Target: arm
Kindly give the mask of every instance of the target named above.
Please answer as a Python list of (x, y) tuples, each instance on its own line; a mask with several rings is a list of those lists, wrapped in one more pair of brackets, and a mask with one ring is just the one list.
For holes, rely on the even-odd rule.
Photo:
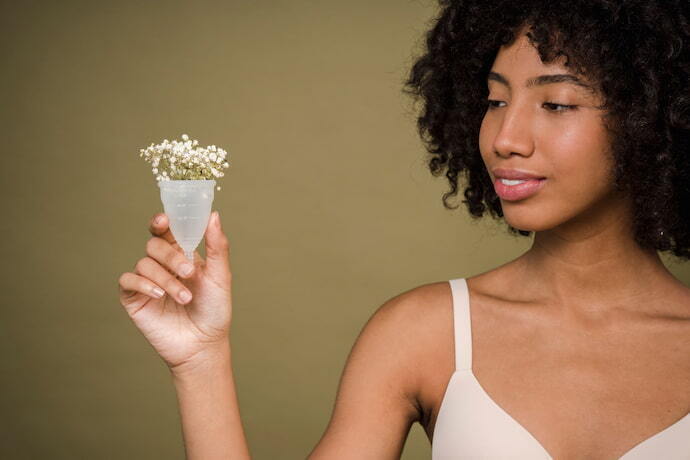
[[(196, 251), (191, 273), (181, 269), (190, 262), (172, 234), (166, 214), (156, 214), (149, 224), (149, 230), (153, 237), (146, 242), (146, 256), (136, 263), (134, 272), (124, 272), (119, 279), (119, 299), (130, 318), (165, 362), (172, 374), (177, 394), (187, 457), (193, 460), (229, 460), (250, 458), (241, 423), (232, 369), (229, 334), (232, 315), (230, 256), (229, 240), (222, 230), (219, 214), (215, 211), (211, 214), (204, 236), (206, 255), (205, 261)], [(192, 298), (185, 298), (180, 293), (188, 293)]]
[(420, 329), (424, 315), (421, 303), (430, 292), (422, 287), (402, 294), (383, 304), (371, 317), (360, 333), (347, 360), (339, 385), (333, 414), (324, 434), (309, 456), (307, 460), (399, 459), (412, 424), (421, 419), (421, 410), (418, 403), (420, 364), (425, 352), (419, 343)]
[[(334, 411), (324, 434), (309, 456), (307, 460), (399, 459), (412, 424), (420, 419), (421, 412), (417, 402), (420, 368), (417, 364), (422, 360), (423, 347), (419, 347), (419, 327), (424, 314), (419, 307), (420, 302), (424, 302), (424, 288), (418, 288), (393, 298), (382, 305), (371, 317), (360, 333), (347, 360), (339, 385)], [(173, 371), (180, 409), (186, 451), (188, 460), (249, 459), (249, 452), (242, 427), (236, 395), (230, 357), (230, 347), (226, 346), (202, 359), (194, 359), (195, 366)]]
[(241, 422), (232, 368), (230, 347), (228, 343), (212, 351), (201, 360), (196, 361), (195, 367), (171, 369), (179, 406), (187, 460), (241, 460), (250, 459), (250, 454)]

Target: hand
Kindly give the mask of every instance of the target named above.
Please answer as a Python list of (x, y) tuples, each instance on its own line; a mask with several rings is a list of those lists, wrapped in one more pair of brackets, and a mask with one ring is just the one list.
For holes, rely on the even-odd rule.
[[(207, 256), (204, 261), (196, 250), (192, 273), (183, 274), (181, 270), (186, 264), (191, 265), (170, 231), (167, 217), (164, 213), (155, 215), (150, 224), (149, 231), (153, 236), (146, 242), (146, 256), (138, 261), (133, 272), (124, 272), (119, 279), (120, 302), (135, 324), (172, 371), (195, 366), (209, 352), (228, 344), (231, 318), (231, 275), (229, 263), (229, 243), (221, 227), (219, 214), (215, 211), (211, 216), (204, 236)], [(190, 293), (191, 299), (184, 299), (183, 293)], [(155, 294), (155, 289), (159, 289), (160, 296)], [(155, 217), (161, 217), (157, 223)]]

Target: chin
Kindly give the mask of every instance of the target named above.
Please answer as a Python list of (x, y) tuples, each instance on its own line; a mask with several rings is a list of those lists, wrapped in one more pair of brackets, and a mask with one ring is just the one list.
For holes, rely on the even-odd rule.
[(558, 222), (554, 219), (550, 218), (550, 214), (542, 207), (531, 209), (525, 207), (521, 208), (509, 205), (510, 206), (503, 206), (504, 220), (513, 227), (519, 230), (537, 232), (548, 230), (557, 226)]

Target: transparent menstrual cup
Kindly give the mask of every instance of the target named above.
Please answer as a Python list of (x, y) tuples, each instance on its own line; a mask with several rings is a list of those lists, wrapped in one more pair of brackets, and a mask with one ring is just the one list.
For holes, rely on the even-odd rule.
[(194, 262), (194, 251), (201, 241), (208, 225), (214, 196), (215, 180), (161, 180), (158, 184), (165, 213), (168, 217), (171, 231), (175, 239), (182, 248), (188, 260)]

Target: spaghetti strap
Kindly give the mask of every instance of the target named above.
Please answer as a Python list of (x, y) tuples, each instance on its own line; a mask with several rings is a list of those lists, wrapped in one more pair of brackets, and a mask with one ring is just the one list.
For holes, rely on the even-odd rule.
[(470, 369), (472, 368), (472, 352), (471, 325), (468, 288), (465, 278), (457, 278), (449, 281), (451, 288), (453, 306), (453, 310), (455, 361), (456, 371)]

